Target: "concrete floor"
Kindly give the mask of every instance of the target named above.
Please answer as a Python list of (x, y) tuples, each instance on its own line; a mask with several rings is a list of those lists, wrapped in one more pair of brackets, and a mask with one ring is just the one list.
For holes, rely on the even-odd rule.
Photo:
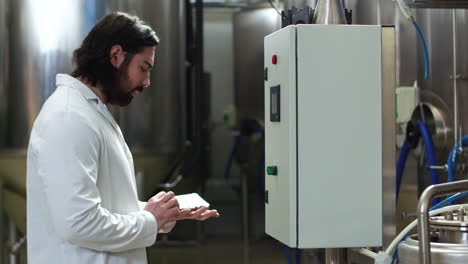
[(147, 249), (148, 259), (148, 264), (181, 264), (185, 263), (196, 264), (204, 264), (208, 263), (213, 264), (287, 264), (284, 252), (284, 247), (278, 242), (272, 239), (265, 239), (258, 241), (252, 241), (250, 247), (250, 252), (248, 261), (243, 260), (244, 253), (241, 240), (237, 238), (216, 238), (208, 239), (202, 245), (194, 246), (165, 246), (158, 242), (152, 247)]

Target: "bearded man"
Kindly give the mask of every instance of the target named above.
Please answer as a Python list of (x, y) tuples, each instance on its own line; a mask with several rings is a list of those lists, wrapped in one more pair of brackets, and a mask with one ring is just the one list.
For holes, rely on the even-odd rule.
[(75, 70), (70, 74), (58, 74), (56, 80), (57, 88), (44, 104), (32, 130), (27, 155), (27, 217), (28, 263), (69, 264), (87, 263), (138, 264), (147, 263), (145, 248), (154, 244), (158, 232), (169, 232), (177, 220), (188, 219), (204, 220), (219, 216), (216, 210), (209, 210), (206, 206), (194, 211), (187, 209), (181, 210), (173, 192), (160, 192), (146, 202), (139, 201), (137, 197), (133, 159), (119, 127), (107, 108), (106, 104), (126, 106), (140, 93), (150, 85), (150, 72), (153, 67), (155, 50), (159, 40), (154, 30), (135, 16), (114, 12), (106, 16), (94, 26), (74, 54)]

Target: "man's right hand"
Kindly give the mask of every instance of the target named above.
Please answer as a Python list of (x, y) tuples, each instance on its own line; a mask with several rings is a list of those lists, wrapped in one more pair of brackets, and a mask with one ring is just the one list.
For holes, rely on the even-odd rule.
[(157, 221), (158, 227), (158, 231), (162, 229), (165, 225), (165, 224), (169, 222), (174, 221), (179, 212), (179, 204), (173, 192), (159, 192), (158, 194), (149, 199), (144, 209), (148, 211), (153, 214)]

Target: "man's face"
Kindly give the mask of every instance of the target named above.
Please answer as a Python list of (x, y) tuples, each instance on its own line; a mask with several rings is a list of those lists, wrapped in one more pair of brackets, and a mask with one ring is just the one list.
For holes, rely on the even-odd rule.
[(113, 82), (112, 87), (105, 87), (109, 101), (109, 103), (121, 106), (125, 106), (129, 105), (134, 97), (143, 91), (143, 89), (150, 85), (150, 71), (154, 63), (154, 57), (155, 47), (144, 47), (144, 49), (139, 53), (132, 55), (127, 53), (125, 59), (118, 68)]

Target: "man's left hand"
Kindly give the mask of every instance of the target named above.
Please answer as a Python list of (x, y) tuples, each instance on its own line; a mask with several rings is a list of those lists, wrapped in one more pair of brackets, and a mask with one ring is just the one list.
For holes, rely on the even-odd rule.
[(201, 221), (204, 221), (210, 218), (215, 217), (220, 217), (220, 215), (217, 210), (209, 210), (209, 208), (205, 206), (195, 210), (187, 209), (182, 209), (180, 210), (178, 215), (175, 220), (184, 220), (189, 219)]

